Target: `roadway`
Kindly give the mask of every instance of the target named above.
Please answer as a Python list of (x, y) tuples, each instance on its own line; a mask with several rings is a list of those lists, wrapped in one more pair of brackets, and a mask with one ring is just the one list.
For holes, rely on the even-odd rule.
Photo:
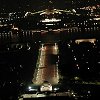
[(52, 84), (58, 84), (59, 80), (59, 75), (60, 77), (58, 69), (58, 47), (57, 43), (52, 43), (48, 44), (44, 43), (46, 44), (41, 44), (39, 51), (39, 54), (37, 63), (34, 75), (33, 74), (33, 78), (32, 80), (33, 84), (37, 85), (41, 85), (44, 81), (47, 81), (51, 83)]

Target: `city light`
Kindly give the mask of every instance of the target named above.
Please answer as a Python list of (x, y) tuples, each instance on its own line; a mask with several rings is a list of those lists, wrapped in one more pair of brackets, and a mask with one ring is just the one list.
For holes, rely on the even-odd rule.
[(93, 98), (96, 100), (96, 97), (100, 98), (100, 7), (99, 0), (93, 0), (95, 1), (87, 0), (57, 0), (35, 0), (31, 1), (27, 0), (21, 0), (20, 3), (16, 1), (8, 1), (6, 0), (2, 2), (0, 0), (0, 94), (0, 100), (19, 100), (41, 98), (45, 99), (49, 97), (56, 99), (56, 97), (63, 99), (64, 96), (66, 100), (68, 99), (79, 100), (79, 99), (86, 100)]
[(43, 22), (58, 22), (62, 20), (60, 19), (53, 18), (51, 19), (47, 19), (40, 21)]

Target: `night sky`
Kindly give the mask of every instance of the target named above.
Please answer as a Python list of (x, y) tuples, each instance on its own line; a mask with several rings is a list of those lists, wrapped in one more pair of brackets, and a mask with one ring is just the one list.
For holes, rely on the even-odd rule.
[[(52, 1), (52, 4), (50, 4), (50, 2), (49, 3), (50, 0), (6, 0), (0, 0), (0, 11), (2, 11), (2, 9), (6, 9), (6, 11), (16, 11), (20, 10), (24, 11), (22, 10), (26, 11), (39, 10), (48, 8), (48, 6), (52, 5), (54, 8), (61, 8), (59, 9), (63, 8), (62, 9), (68, 8), (73, 6), (71, 4), (72, 2), (72, 0), (56, 0), (51, 0), (51, 1)], [(72, 4), (75, 5), (75, 6), (79, 3), (77, 2), (81, 2), (82, 3), (78, 5), (80, 6), (83, 5), (87, 5), (88, 4), (87, 1), (90, 1), (89, 4), (100, 3), (100, 0), (73, 0), (74, 1), (76, 1)]]
[(18, 9), (23, 10), (34, 10), (35, 9), (36, 10), (49, 8), (47, 7), (51, 5), (54, 6), (55, 6), (59, 8), (61, 5), (61, 7), (65, 6), (65, 2), (64, 1), (66, 0), (61, 0), (61, 2), (58, 2), (58, 0), (53, 0), (53, 2), (54, 3), (50, 4), (49, 0), (0, 0), (0, 4), (1, 10), (3, 8), (7, 10), (20, 10)]

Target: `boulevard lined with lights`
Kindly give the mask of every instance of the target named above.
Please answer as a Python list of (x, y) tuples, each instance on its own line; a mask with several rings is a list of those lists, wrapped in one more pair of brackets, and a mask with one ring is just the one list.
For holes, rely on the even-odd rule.
[(57, 55), (58, 53), (58, 46), (56, 43), (52, 45), (51, 43), (49, 47), (49, 44), (43, 44), (41, 45), (39, 55), (37, 64), (37, 68), (36, 68), (33, 80), (34, 85), (35, 84), (41, 84), (45, 81), (48, 81), (52, 84), (57, 84), (59, 81), (59, 74), (57, 66), (57, 64), (53, 64), (53, 66), (48, 59), (53, 59), (49, 57), (51, 56), (49, 55)]

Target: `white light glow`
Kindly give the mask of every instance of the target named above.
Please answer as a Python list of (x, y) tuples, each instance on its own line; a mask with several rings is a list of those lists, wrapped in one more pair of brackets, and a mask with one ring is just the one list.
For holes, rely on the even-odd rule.
[(79, 44), (81, 42), (88, 42), (95, 43), (96, 39), (95, 38), (93, 39), (81, 39), (75, 40), (75, 43)]
[(100, 18), (93, 18), (93, 20), (100, 20)]
[(40, 22), (58, 22), (62, 20), (60, 19), (53, 18), (51, 19), (45, 19)]
[(55, 24), (45, 24), (48, 26), (53, 26)]
[(31, 87), (31, 86), (29, 86), (28, 88), (30, 91)]

